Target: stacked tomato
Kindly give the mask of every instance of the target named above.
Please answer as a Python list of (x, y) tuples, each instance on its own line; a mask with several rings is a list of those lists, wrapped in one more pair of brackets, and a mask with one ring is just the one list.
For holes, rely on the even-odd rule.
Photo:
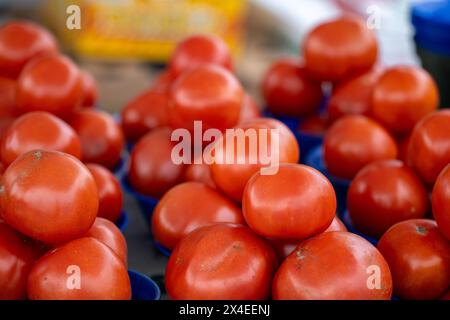
[(0, 299), (131, 299), (131, 290), (127, 267), (127, 247), (124, 237), (114, 223), (120, 217), (122, 205), (122, 193), (118, 181), (107, 168), (113, 168), (119, 160), (124, 141), (121, 129), (108, 114), (90, 109), (96, 103), (97, 91), (95, 80), (88, 74), (82, 71), (67, 57), (59, 53), (55, 39), (48, 31), (32, 23), (23, 21), (12, 21), (0, 27), (0, 114), (2, 126), (0, 141), (0, 156), (3, 169), (0, 184)]

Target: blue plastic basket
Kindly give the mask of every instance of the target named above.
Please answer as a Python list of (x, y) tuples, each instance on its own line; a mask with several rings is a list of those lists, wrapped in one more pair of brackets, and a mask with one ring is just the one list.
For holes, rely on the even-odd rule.
[(122, 233), (124, 233), (128, 225), (129, 221), (128, 213), (126, 211), (122, 211), (120, 216), (118, 220), (115, 222), (116, 226), (120, 229)]
[(155, 248), (161, 253), (165, 256), (170, 257), (172, 251), (163, 246), (159, 243), (153, 239), (152, 241)]
[(160, 287), (149, 277), (138, 272), (131, 270), (127, 270), (130, 278), (132, 293), (132, 300), (159, 300), (161, 295)]

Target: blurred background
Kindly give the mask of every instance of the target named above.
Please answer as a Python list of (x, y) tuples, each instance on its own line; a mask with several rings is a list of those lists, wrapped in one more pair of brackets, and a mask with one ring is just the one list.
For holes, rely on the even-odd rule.
[[(88, 69), (100, 83), (100, 104), (103, 109), (114, 112), (120, 110), (127, 101), (149, 86), (152, 79), (161, 69), (172, 51), (177, 41), (192, 33), (213, 33), (225, 39), (235, 55), (235, 66), (239, 77), (249, 91), (259, 101), (259, 82), (268, 65), (277, 58), (284, 55), (298, 55), (304, 35), (318, 23), (344, 13), (357, 14), (366, 18), (377, 33), (380, 45), (380, 62), (385, 65), (398, 64), (420, 64), (414, 40), (415, 31), (412, 23), (411, 6), (423, 1), (399, 0), (232, 0), (223, 1), (203, 0), (48, 0), (33, 1), (26, 0), (0, 0), (0, 19), (4, 21), (13, 18), (29, 18), (35, 20), (51, 29), (63, 44), (64, 50), (73, 56), (83, 68)], [(81, 20), (80, 29), (69, 30), (66, 26), (68, 5), (79, 5)], [(450, 20), (450, 12), (446, 19)]]

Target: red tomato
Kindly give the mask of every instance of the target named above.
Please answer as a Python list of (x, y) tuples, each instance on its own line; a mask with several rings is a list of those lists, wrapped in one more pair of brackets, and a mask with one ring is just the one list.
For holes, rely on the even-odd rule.
[(0, 300), (11, 299), (11, 300), (24, 299), (27, 297), (26, 290), (26, 285), (28, 276), (35, 261), (39, 255), (39, 251), (37, 250), (35, 245), (31, 240), (24, 237), (12, 229), (4, 222), (0, 220)]
[(432, 193), (432, 209), (434, 217), (438, 225), (438, 227), (441, 232), (446, 238), (450, 240), (450, 165), (449, 163), (440, 174), (437, 179)]
[(216, 188), (215, 184), (212, 178), (211, 171), (209, 165), (203, 163), (197, 164), (194, 163), (187, 166), (185, 172), (184, 177), (184, 181), (189, 182), (187, 181), (192, 181), (201, 182), (212, 188)]
[(127, 139), (131, 141), (136, 141), (148, 132), (155, 128), (165, 126), (168, 124), (166, 112), (167, 112), (168, 96), (165, 92), (159, 92), (152, 90), (147, 90), (129, 103), (122, 109), (121, 114), (122, 129)]
[(267, 299), (270, 295), (270, 283), (277, 264), (275, 255), (271, 247), (262, 239), (258, 237), (248, 228), (244, 226), (228, 224), (217, 224), (195, 230), (181, 240), (171, 255), (166, 271), (165, 281), (168, 294), (172, 299), (181, 300), (187, 299), (194, 300), (214, 300), (218, 299), (231, 300), (254, 300)]
[(391, 131), (397, 133), (406, 133), (410, 132), (418, 121), (426, 115), (434, 111), (438, 106), (439, 100), (437, 87), (434, 81), (428, 73), (423, 69), (411, 66), (396, 66), (387, 70), (381, 77), (373, 90), (372, 101), (372, 116)]
[(408, 157), (408, 152), (411, 139), (411, 134), (408, 134), (398, 137), (397, 136), (398, 153), (398, 159), (401, 160), (409, 166), (412, 167), (412, 165)]
[(96, 81), (90, 73), (86, 71), (82, 71), (81, 73), (83, 89), (83, 95), (82, 106), (85, 107), (94, 107), (97, 101), (98, 97), (98, 86)]
[(448, 291), (446, 291), (448, 292), (444, 294), (440, 299), (441, 300), (450, 300), (450, 290)]
[(193, 121), (202, 121), (203, 129), (214, 128), (221, 130), (232, 127), (238, 122), (244, 97), (244, 92), (239, 82), (232, 73), (221, 67), (213, 65), (205, 65), (189, 71), (180, 76), (172, 86), (171, 95), (168, 111), (169, 120), (173, 128), (184, 128), (193, 131)]
[(232, 69), (232, 59), (227, 45), (218, 37), (211, 35), (199, 35), (201, 34), (188, 37), (179, 43), (178, 44), (169, 62), (169, 69), (172, 74), (177, 77), (184, 72), (205, 64), (213, 64), (221, 66), (230, 70)]
[(327, 109), (329, 117), (332, 122), (345, 115), (350, 115), (357, 114), (369, 116), (371, 110), (372, 94), (375, 86), (383, 71), (381, 67), (375, 65), (370, 71), (341, 82), (334, 87), (328, 105), (328, 109)]
[(14, 116), (15, 103), (16, 99), (16, 82), (7, 78), (0, 77), (0, 118), (2, 118)]
[(424, 217), (428, 208), (428, 194), (420, 179), (415, 175), (414, 171), (399, 160), (385, 160), (371, 163), (360, 170), (352, 182), (348, 192), (347, 204), (352, 223), (356, 229), (365, 234), (375, 237), (379, 237), (393, 225), (401, 221)]
[(81, 236), (86, 233), (93, 223), (97, 214), (98, 206), (98, 194), (94, 179), (85, 166), (77, 159), (70, 155), (55, 151), (34, 150), (24, 154), (18, 158), (8, 167), (3, 176), (1, 183), (0, 201), (3, 220), (15, 229), (32, 238), (50, 244), (57, 244), (68, 241)]
[[(217, 191), (202, 183), (196, 182), (187, 182), (176, 186), (168, 191), (160, 200), (153, 213), (151, 226), (153, 236), (160, 244), (169, 249), (173, 249), (179, 241), (192, 231), (201, 227), (221, 222), (225, 222), (237, 224), (245, 224), (240, 208)], [(197, 200), (202, 198), (202, 202)]]
[(86, 164), (95, 181), (97, 187), (99, 200), (99, 206), (97, 216), (100, 217), (105, 218), (115, 223), (120, 217), (123, 204), (123, 195), (118, 181), (112, 173), (103, 166), (96, 164)]
[[(303, 240), (281, 239), (271, 239), (270, 241), (277, 254), (279, 261), (282, 261), (288, 257), (296, 248)], [(335, 216), (332, 222), (324, 232), (341, 231), (345, 232), (347, 229), (342, 221), (336, 216)]]
[(74, 113), (69, 123), (77, 133), (81, 141), (82, 151), (82, 158), (83, 162), (91, 162), (103, 165), (109, 169), (113, 169), (120, 160), (125, 141), (124, 136), (119, 125), (115, 121), (113, 117), (106, 112), (90, 110), (82, 110)]
[(170, 90), (172, 85), (176, 78), (169, 70), (164, 70), (166, 71), (161, 72), (154, 80), (151, 90), (154, 91), (164, 93), (168, 93)]
[(435, 299), (441, 296), (450, 287), (450, 242), (440, 234), (435, 221), (424, 219), (413, 219), (398, 223), (390, 228), (381, 238), (378, 244), (378, 248), (387, 261), (393, 276), (394, 290), (394, 294), (400, 298), (405, 299)]
[(257, 233), (265, 237), (283, 239), (304, 239), (322, 232), (331, 224), (336, 212), (336, 196), (330, 182), (318, 171), (310, 167), (297, 164), (282, 164), (275, 175), (262, 175), (258, 172), (249, 180), (245, 188), (242, 204), (245, 219), (249, 226)]
[(35, 58), (28, 63), (18, 79), (17, 86), (17, 108), (20, 113), (35, 111), (47, 111), (60, 117), (67, 118), (74, 110), (80, 106), (83, 98), (83, 87), (81, 74), (77, 66), (65, 56), (53, 55)]
[(29, 151), (39, 149), (59, 151), (70, 154), (77, 158), (81, 158), (81, 145), (80, 140), (74, 130), (66, 123), (55, 116), (47, 112), (42, 112), (38, 111), (25, 114), (16, 119), (9, 127), (5, 133), (1, 142), (1, 158), (3, 163), (8, 166), (19, 156)]
[(322, 97), (322, 92), (321, 83), (311, 79), (307, 76), (305, 68), (301, 60), (294, 58), (286, 58), (277, 61), (271, 66), (264, 76), (262, 84), (262, 90), (268, 110), (277, 115), (297, 117), (312, 113), (319, 108)]
[(242, 123), (248, 121), (261, 117), (260, 107), (259, 107), (255, 101), (249, 94), (245, 94), (243, 100), (242, 104), (238, 123)]
[(84, 237), (89, 237), (94, 238), (101, 242), (110, 248), (123, 262), (126, 267), (127, 263), (127, 244), (125, 238), (122, 233), (113, 222), (103, 218), (97, 217), (94, 223)]
[[(276, 300), (385, 300), (392, 298), (392, 280), (388, 265), (378, 250), (365, 239), (349, 232), (327, 232), (302, 242), (290, 256), (282, 263), (273, 280), (272, 289), (272, 297)], [(379, 282), (369, 277), (378, 278)]]
[(384, 128), (374, 121), (366, 117), (358, 115), (350, 115), (341, 118), (330, 127), (324, 137), (324, 159), (326, 167), (330, 173), (340, 178), (351, 179), (366, 165), (374, 161), (379, 160), (396, 159), (398, 151), (394, 140)]
[[(247, 182), (255, 172), (268, 165), (262, 163), (262, 158), (258, 155), (255, 164), (250, 163), (251, 158), (250, 149), (252, 143), (249, 139), (245, 139), (244, 150), (237, 148), (238, 143), (235, 143), (234, 155), (230, 155), (230, 148), (226, 149), (227, 139), (231, 139), (233, 135), (225, 135), (214, 144), (217, 154), (221, 153), (235, 160), (232, 164), (222, 160), (221, 164), (218, 160), (210, 166), (213, 179), (217, 187), (225, 193), (229, 197), (235, 201), (241, 202), (245, 186)], [(277, 153), (271, 156), (274, 160), (278, 157), (279, 163), (298, 163), (300, 151), (296, 140), (290, 129), (278, 120), (266, 118), (260, 118), (242, 124), (237, 127), (244, 130), (244, 133), (251, 133), (254, 128), (257, 134), (263, 129), (269, 130), (274, 129), (279, 129), (279, 149)], [(268, 148), (270, 151), (271, 145), (271, 134), (267, 132), (268, 140)], [(255, 142), (258, 146), (262, 143), (259, 140), (259, 133)]]
[[(126, 266), (114, 252), (104, 244), (93, 238), (81, 238), (72, 241), (50, 252), (37, 261), (28, 278), (28, 295), (31, 300), (129, 300), (131, 296), (131, 288)], [(76, 288), (79, 283), (79, 289)]]
[(411, 135), (408, 151), (408, 158), (413, 168), (429, 186), (433, 186), (436, 179), (439, 174), (450, 161), (450, 110), (440, 110), (429, 115), (419, 122), (414, 129)]
[(172, 160), (171, 156), (172, 150), (175, 144), (171, 141), (171, 130), (168, 128), (158, 128), (142, 137), (134, 147), (131, 153), (128, 178), (130, 183), (137, 192), (159, 198), (169, 189), (183, 181), (185, 165), (181, 164), (175, 164)]
[(0, 27), (0, 46), (3, 50), (0, 50), (0, 74), (13, 78), (17, 77), (26, 63), (35, 56), (57, 52), (58, 50), (56, 42), (53, 36), (45, 29), (33, 23), (26, 21), (12, 21)]
[(305, 38), (303, 49), (306, 67), (309, 73), (318, 80), (325, 81), (339, 81), (361, 72), (368, 70), (376, 62), (378, 48), (374, 32), (368, 29), (364, 20), (348, 16), (346, 16), (321, 24), (312, 30)]
[(326, 116), (321, 114), (315, 114), (304, 118), (300, 123), (297, 130), (302, 133), (304, 133), (316, 135), (323, 135), (326, 131), (328, 128), (328, 120)]

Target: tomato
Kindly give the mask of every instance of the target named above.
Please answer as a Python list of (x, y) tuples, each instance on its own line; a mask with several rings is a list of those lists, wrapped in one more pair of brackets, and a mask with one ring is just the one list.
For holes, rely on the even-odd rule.
[(305, 38), (303, 48), (303, 53), (305, 60), (305, 65), (309, 74), (318, 80), (323, 81), (330, 81), (334, 82), (342, 80), (355, 74), (368, 70), (376, 62), (378, 48), (374, 32), (367, 28), (365, 21), (361, 19), (349, 16), (344, 16), (337, 19), (327, 22), (321, 24), (312, 30)]
[(120, 160), (125, 141), (124, 136), (119, 125), (117, 124), (112, 116), (105, 112), (84, 109), (76, 112), (70, 119), (69, 123), (74, 129), (78, 135), (81, 141), (82, 151), (82, 158), (83, 162), (91, 162), (103, 165), (109, 169), (113, 169)]
[[(247, 182), (255, 172), (264, 167), (268, 167), (259, 154), (257, 156), (253, 155), (256, 160), (254, 164), (250, 162), (252, 157), (250, 150), (253, 143), (257, 143), (259, 152), (265, 153), (259, 147), (262, 143), (259, 138), (263, 129), (269, 130), (278, 129), (279, 135), (279, 147), (275, 155), (270, 154), (272, 134), (267, 132), (267, 149), (272, 161), (279, 160), (279, 163), (298, 163), (300, 152), (298, 144), (290, 129), (278, 120), (266, 118), (260, 118), (240, 124), (237, 128), (243, 129), (245, 134), (249, 134), (255, 130), (257, 134), (256, 140), (245, 139), (243, 144), (245, 150), (239, 149), (237, 142), (233, 151), (226, 147), (228, 141), (234, 137), (230, 134), (224, 136), (215, 143), (216, 154), (224, 153), (224, 157), (229, 157), (235, 160), (231, 163), (224, 161), (216, 161), (210, 166), (213, 179), (216, 186), (234, 201), (241, 202), (245, 186)], [(230, 152), (234, 153), (232, 156)]]
[(345, 115), (358, 114), (368, 116), (370, 115), (372, 103), (372, 94), (376, 84), (383, 72), (383, 68), (376, 66), (370, 70), (362, 74), (341, 82), (334, 87), (328, 105), (328, 109), (327, 109), (329, 117), (332, 122)]
[(197, 164), (193, 163), (189, 165), (186, 168), (184, 176), (184, 181), (192, 181), (201, 182), (212, 188), (216, 188), (215, 184), (212, 178), (211, 171), (209, 165), (202, 163)]
[(282, 164), (275, 175), (263, 175), (258, 172), (249, 180), (245, 188), (242, 203), (244, 217), (249, 226), (257, 233), (267, 238), (292, 239), (303, 239), (324, 231), (331, 224), (336, 212), (336, 196), (330, 182), (318, 171), (310, 167), (297, 164)]
[[(196, 182), (187, 182), (176, 186), (169, 190), (160, 200), (153, 213), (151, 226), (153, 236), (160, 244), (169, 249), (173, 249), (179, 241), (192, 231), (200, 227), (221, 222), (225, 222), (237, 224), (245, 224), (240, 208), (217, 191), (202, 183)], [(201, 197), (202, 201), (198, 201)]]
[(123, 194), (119, 183), (116, 177), (106, 168), (100, 165), (91, 163), (86, 165), (93, 177), (97, 186), (99, 202), (99, 206), (97, 216), (100, 217), (105, 218), (115, 223), (119, 218), (121, 214), (123, 203)]
[(96, 239), (86, 237), (71, 241), (51, 251), (38, 260), (31, 272), (28, 279), (28, 295), (31, 300), (129, 300), (131, 296), (130, 282), (125, 264), (120, 259), (110, 248)]
[(441, 300), (450, 300), (450, 290), (448, 291), (446, 291), (448, 292), (444, 294), (440, 299)]
[(261, 117), (260, 107), (259, 107), (255, 101), (249, 94), (245, 94), (243, 100), (242, 104), (238, 123), (242, 123), (248, 121)]
[(307, 74), (304, 66), (300, 59), (292, 58), (285, 58), (277, 61), (271, 66), (264, 76), (262, 84), (262, 90), (268, 110), (277, 115), (297, 117), (312, 113), (319, 108), (322, 97), (322, 92), (321, 83), (309, 78)]
[(27, 297), (26, 290), (26, 285), (28, 276), (35, 261), (39, 257), (39, 252), (36, 248), (35, 244), (29, 239), (26, 238), (15, 231), (2, 221), (0, 221), (0, 300), (11, 299), (11, 300), (24, 299)]
[[(271, 243), (277, 254), (279, 261), (282, 261), (288, 257), (296, 248), (303, 240), (289, 239), (271, 239)], [(347, 229), (342, 221), (336, 216), (335, 216), (332, 222), (324, 232), (341, 231), (347, 231)]]
[(205, 130), (209, 128), (215, 128), (221, 130), (232, 127), (238, 122), (244, 96), (244, 92), (239, 82), (234, 75), (225, 69), (214, 65), (205, 65), (189, 71), (180, 76), (172, 86), (171, 95), (168, 111), (169, 121), (173, 128), (185, 128), (193, 132), (193, 121), (202, 121), (202, 125)]
[(80, 140), (74, 130), (66, 123), (48, 112), (37, 111), (25, 114), (16, 119), (9, 127), (3, 137), (1, 144), (1, 158), (3, 163), (7, 166), (11, 164), (17, 157), (29, 151), (39, 149), (61, 151), (72, 155), (77, 158), (81, 158), (81, 145)]
[(156, 78), (155, 78), (150, 91), (154, 91), (164, 93), (168, 93), (170, 90), (173, 83), (176, 79), (176, 77), (169, 71), (171, 70), (166, 70), (157, 75)]
[(184, 72), (198, 67), (205, 64), (213, 64), (221, 66), (232, 71), (232, 60), (231, 55), (227, 46), (220, 38), (212, 35), (203, 35), (199, 34), (197, 35), (193, 35), (179, 42), (169, 62), (169, 71), (176, 77), (177, 77)]
[(127, 139), (131, 141), (136, 141), (148, 132), (155, 128), (165, 126), (168, 124), (166, 112), (167, 112), (168, 96), (165, 92), (159, 92), (152, 90), (147, 90), (129, 103), (121, 110), (121, 117), (122, 129)]
[(12, 21), (5, 24), (0, 28), (0, 46), (3, 50), (0, 50), (0, 74), (8, 77), (15, 78), (17, 77), (26, 63), (35, 56), (58, 52), (57, 44), (54, 38), (47, 30), (31, 22), (25, 21)]
[(192, 232), (180, 241), (171, 256), (165, 274), (167, 292), (172, 299), (181, 300), (187, 299), (192, 300), (257, 300), (270, 298), (270, 283), (277, 264), (275, 255), (268, 243), (254, 234), (248, 227), (229, 224), (217, 224), (200, 228)]
[(0, 118), (11, 117), (9, 116), (14, 116), (15, 103), (16, 99), (16, 82), (7, 78), (0, 77)]
[(401, 221), (424, 217), (428, 208), (428, 194), (419, 177), (417, 177), (413, 170), (399, 160), (385, 160), (371, 163), (364, 167), (355, 177), (350, 186), (348, 193), (347, 204), (352, 223), (356, 229), (365, 234), (375, 237), (379, 237), (393, 225)]
[(83, 98), (83, 89), (81, 73), (77, 66), (65, 56), (52, 55), (34, 59), (28, 63), (18, 79), (17, 86), (17, 110), (21, 113), (33, 111), (46, 111), (66, 119), (74, 110), (80, 106)]
[(426, 115), (432, 112), (438, 107), (439, 99), (437, 86), (429, 74), (423, 69), (411, 66), (396, 66), (387, 70), (381, 77), (373, 90), (372, 101), (372, 116), (391, 131), (397, 133), (406, 133), (410, 132), (418, 121)]
[(394, 289), (394, 294), (402, 299), (435, 299), (441, 296), (450, 287), (450, 242), (441, 235), (438, 229), (435, 221), (426, 219), (413, 219), (398, 223), (390, 228), (381, 238), (378, 244), (378, 248), (388, 262), (393, 277)]
[[(388, 265), (378, 250), (366, 240), (359, 236), (348, 232), (326, 232), (303, 242), (295, 249), (282, 264), (275, 275), (272, 286), (272, 297), (276, 300), (385, 300), (392, 298), (392, 279)], [(369, 278), (378, 276), (379, 283)]]
[(184, 164), (175, 164), (172, 160), (171, 156), (172, 150), (175, 144), (171, 141), (171, 130), (168, 128), (158, 128), (143, 136), (134, 147), (131, 153), (130, 157), (128, 178), (130, 183), (137, 192), (147, 195), (159, 198), (169, 189), (183, 181), (185, 166)]
[(90, 73), (86, 71), (82, 71), (81, 73), (83, 89), (83, 95), (82, 106), (85, 107), (94, 107), (98, 99), (98, 86), (96, 81), (92, 75)]
[(434, 217), (437, 223), (438, 227), (441, 232), (446, 238), (450, 240), (450, 165), (449, 163), (440, 174), (437, 179), (433, 189), (432, 196), (432, 209)]
[(450, 110), (442, 110), (433, 113), (427, 116), (418, 123), (412, 132), (408, 149), (408, 159), (413, 168), (430, 187), (432, 187), (438, 175), (450, 161)]
[(126, 267), (127, 263), (127, 244), (125, 238), (122, 233), (113, 222), (103, 218), (97, 217), (94, 223), (89, 230), (84, 236), (94, 238), (109, 247), (123, 262)]
[(394, 140), (388, 132), (384, 128), (374, 121), (366, 117), (358, 115), (350, 115), (341, 118), (330, 127), (324, 137), (324, 159), (326, 167), (329, 172), (337, 177), (347, 179), (351, 179), (366, 165), (376, 160), (395, 159), (398, 153), (397, 146)]
[(411, 134), (408, 134), (398, 137), (397, 136), (398, 153), (398, 159), (401, 160), (409, 166), (412, 167), (412, 165), (408, 156), (409, 147), (411, 139)]
[(77, 159), (70, 155), (55, 151), (36, 150), (25, 153), (14, 161), (6, 170), (1, 181), (0, 196), (1, 211), (4, 221), (20, 232), (34, 239), (50, 244), (58, 244), (81, 236), (86, 233), (93, 223), (97, 214), (98, 206), (98, 194), (94, 179), (85, 166)]
[(328, 120), (326, 116), (322, 114), (314, 114), (304, 118), (299, 124), (297, 130), (302, 133), (304, 133), (316, 135), (323, 135), (326, 131), (328, 127)]

